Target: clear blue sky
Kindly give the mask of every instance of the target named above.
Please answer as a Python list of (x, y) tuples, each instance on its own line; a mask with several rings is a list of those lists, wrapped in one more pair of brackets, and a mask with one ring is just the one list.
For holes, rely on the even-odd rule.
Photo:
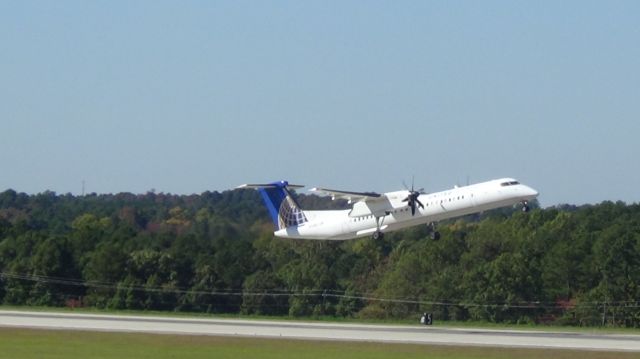
[(80, 194), (85, 179), (87, 192), (145, 192), (149, 190), (185, 194), (228, 189), (242, 183), (285, 179), (302, 184), (350, 190), (388, 191), (398, 189), (415, 174), (416, 184), (434, 192), (461, 183), (513, 176), (539, 190), (542, 205), (595, 203), (605, 200), (640, 201), (640, 1), (245, 1), (82, 1), (5, 1), (0, 3), (0, 191), (9, 188), (33, 194), (47, 190)]

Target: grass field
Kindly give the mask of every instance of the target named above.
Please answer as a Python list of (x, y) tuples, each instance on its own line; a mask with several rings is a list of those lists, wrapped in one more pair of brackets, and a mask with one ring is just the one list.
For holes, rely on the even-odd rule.
[(198, 336), (191, 336), (71, 331), (56, 331), (0, 328), (0, 359), (82, 358), (114, 359), (133, 358), (161, 359), (168, 358), (258, 358), (262, 359), (281, 358), (313, 359), (318, 358), (340, 359), (417, 358), (427, 359), (436, 358), (471, 358), (475, 359), (488, 358), (569, 358), (592, 359), (600, 358), (615, 359), (638, 358), (638, 353), (561, 350), (438, 346), (348, 342), (311, 341)]

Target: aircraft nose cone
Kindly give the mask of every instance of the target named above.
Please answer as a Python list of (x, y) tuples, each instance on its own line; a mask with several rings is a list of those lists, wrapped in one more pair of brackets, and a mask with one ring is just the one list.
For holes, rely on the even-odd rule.
[(526, 189), (527, 195), (531, 197), (532, 198), (536, 198), (539, 194), (539, 192), (532, 188), (527, 186)]

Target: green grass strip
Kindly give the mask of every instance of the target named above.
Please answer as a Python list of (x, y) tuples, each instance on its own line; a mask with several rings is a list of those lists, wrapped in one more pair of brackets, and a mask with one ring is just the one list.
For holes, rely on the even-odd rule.
[(353, 342), (311, 341), (202, 336), (165, 335), (130, 333), (118, 333), (0, 328), (0, 358), (14, 359), (73, 358), (117, 359), (130, 358), (153, 359), (176, 358), (192, 359), (203, 358), (254, 358), (339, 359), (343, 358), (356, 359), (419, 358), (423, 359), (440, 358), (456, 359), (469, 358), (477, 359), (488, 358), (516, 358), (520, 359), (535, 358), (546, 358), (617, 359), (638, 358), (638, 353), (565, 350), (442, 346)]

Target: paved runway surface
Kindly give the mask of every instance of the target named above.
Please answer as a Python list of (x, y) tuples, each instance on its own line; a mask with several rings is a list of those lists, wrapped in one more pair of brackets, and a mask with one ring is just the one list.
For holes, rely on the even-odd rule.
[(132, 332), (191, 335), (236, 336), (249, 337), (360, 341), (407, 343), (422, 344), (496, 346), (542, 348), (563, 348), (593, 350), (640, 351), (640, 335), (604, 334), (507, 330), (440, 328), (438, 327), (353, 324), (242, 320), (226, 319), (193, 319), (144, 316), (84, 314), (41, 312), (9, 311), (0, 311), (0, 327), (11, 327), (97, 331)]

